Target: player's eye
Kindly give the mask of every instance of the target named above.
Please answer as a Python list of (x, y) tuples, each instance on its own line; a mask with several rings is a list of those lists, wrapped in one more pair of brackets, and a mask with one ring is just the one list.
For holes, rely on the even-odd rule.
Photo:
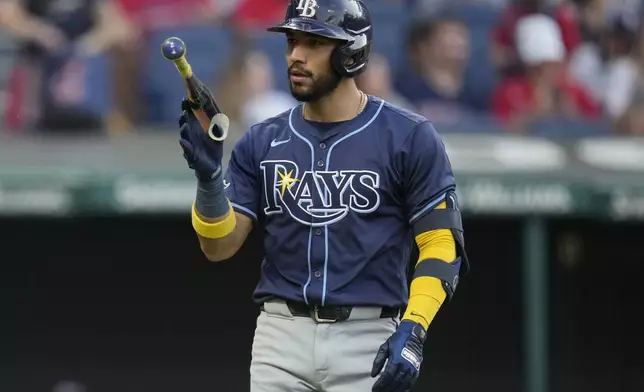
[(288, 45), (294, 45), (296, 42), (297, 41), (293, 38), (288, 38), (287, 41)]

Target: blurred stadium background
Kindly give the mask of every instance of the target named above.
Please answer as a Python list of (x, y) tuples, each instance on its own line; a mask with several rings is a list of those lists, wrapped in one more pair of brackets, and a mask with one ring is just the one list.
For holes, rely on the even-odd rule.
[[(0, 334), (0, 392), (107, 392), (246, 391), (253, 327), (258, 310), (250, 301), (261, 257), (261, 233), (255, 233), (239, 255), (225, 265), (211, 265), (201, 256), (188, 219), (195, 181), (182, 159), (176, 136), (182, 85), (173, 65), (162, 58), (158, 49), (165, 38), (176, 35), (185, 39), (193, 68), (210, 86), (233, 121), (231, 146), (249, 125), (285, 110), (295, 103), (287, 92), (283, 37), (264, 34), (264, 28), (282, 17), (285, 0), (1, 0), (0, 5), (0, 279), (4, 306)], [(640, 319), (644, 303), (640, 280), (644, 269), (644, 49), (641, 0), (365, 0), (372, 9), (376, 36), (369, 70), (358, 81), (365, 91), (426, 114), (443, 136), (457, 174), (473, 272), (464, 280), (454, 300), (433, 324), (426, 350), (425, 370), (416, 391), (644, 392), (644, 325)]]

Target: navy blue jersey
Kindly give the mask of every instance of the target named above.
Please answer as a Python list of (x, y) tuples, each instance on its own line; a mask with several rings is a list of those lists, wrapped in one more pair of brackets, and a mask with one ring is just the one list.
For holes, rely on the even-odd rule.
[(352, 120), (334, 124), (317, 124), (302, 119), (302, 105), (252, 127), (234, 147), (225, 178), (226, 193), (235, 210), (261, 223), (265, 231), (265, 259), (261, 266), (261, 278), (254, 295), (258, 302), (274, 296), (289, 300), (325, 305), (356, 305), (401, 306), (408, 301), (408, 285), (407, 274), (410, 252), (414, 245), (411, 224), (442, 201), (446, 192), (455, 188), (454, 176), (442, 142), (433, 126), (423, 117), (396, 107), (375, 97), (371, 97), (362, 113)]

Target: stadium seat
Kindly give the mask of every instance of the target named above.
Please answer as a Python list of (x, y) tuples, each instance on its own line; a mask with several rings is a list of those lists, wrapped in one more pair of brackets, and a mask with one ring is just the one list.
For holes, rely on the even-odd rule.
[(43, 86), (42, 97), (45, 106), (51, 109), (64, 110), (73, 113), (83, 113), (95, 116), (106, 116), (109, 112), (112, 96), (110, 76), (110, 58), (104, 54), (93, 56), (79, 56), (70, 50), (45, 59), (40, 64), (40, 68)]
[[(0, 89), (4, 89), (5, 85), (14, 65), (14, 56), (16, 52), (16, 43), (12, 36), (7, 32), (3, 30), (0, 30)], [(3, 107), (2, 102), (0, 102), (0, 107)]]
[(452, 15), (461, 20), (468, 26), (470, 41), (470, 60), (467, 72), (470, 78), (467, 80), (473, 80), (478, 85), (476, 89), (482, 91), (491, 92), (496, 82), (496, 73), (490, 57), (491, 49), (491, 38), (493, 29), (498, 20), (499, 14), (499, 10), (491, 5), (484, 2), (459, 2), (457, 1), (452, 3), (444, 9), (443, 14), (448, 15)]
[(529, 133), (535, 136), (563, 139), (586, 137), (594, 137), (607, 136), (611, 134), (611, 125), (607, 120), (589, 119), (576, 119), (561, 117), (553, 117), (536, 120), (529, 127)]
[(409, 20), (409, 15), (406, 8), (394, 2), (380, 1), (376, 1), (370, 4), (370, 8), (374, 32), (372, 50), (385, 56), (394, 69), (399, 65), (404, 51), (404, 39)]
[(468, 133), (473, 134), (492, 134), (504, 132), (501, 124), (492, 117), (486, 114), (469, 113), (461, 116), (455, 121), (447, 123), (434, 122), (435, 127), (440, 134), (451, 134), (455, 133), (460, 134)]
[(475, 27), (470, 29), (470, 60), (466, 72), (467, 80), (476, 85), (475, 90), (485, 92), (485, 94), (491, 94), (497, 82), (498, 75), (492, 63), (490, 55), (491, 49), (489, 44), (491, 31), (484, 27)]
[(476, 28), (486, 28), (490, 29), (495, 26), (500, 15), (499, 9), (484, 1), (477, 1), (473, 2), (469, 1), (452, 1), (441, 12), (454, 15), (465, 22), (469, 27)]

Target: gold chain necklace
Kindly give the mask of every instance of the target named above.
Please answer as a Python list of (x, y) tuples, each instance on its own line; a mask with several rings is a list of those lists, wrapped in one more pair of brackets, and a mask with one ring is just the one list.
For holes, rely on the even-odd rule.
[[(360, 114), (364, 109), (366, 106), (368, 99), (366, 94), (360, 90), (359, 91), (360, 95), (361, 95), (359, 108), (356, 114), (356, 116)], [(306, 103), (303, 106), (302, 115), (306, 120), (306, 110), (307, 106)]]

